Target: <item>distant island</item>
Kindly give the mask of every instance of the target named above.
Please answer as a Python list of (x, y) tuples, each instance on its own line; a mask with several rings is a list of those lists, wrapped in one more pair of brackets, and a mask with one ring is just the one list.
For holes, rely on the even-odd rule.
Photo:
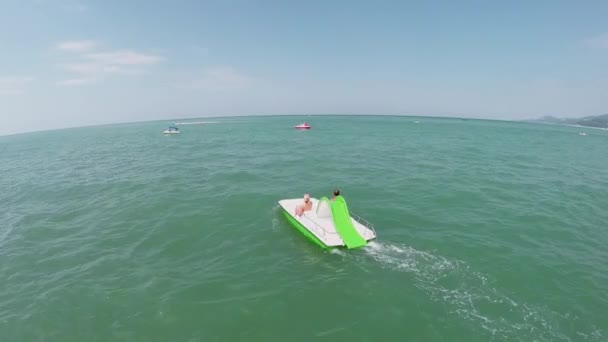
[(608, 114), (603, 114), (601, 115), (592, 116), (588, 116), (581, 118), (558, 118), (551, 116), (545, 116), (541, 118), (537, 119), (527, 120), (525, 121), (551, 124), (572, 125), (590, 127), (608, 129)]

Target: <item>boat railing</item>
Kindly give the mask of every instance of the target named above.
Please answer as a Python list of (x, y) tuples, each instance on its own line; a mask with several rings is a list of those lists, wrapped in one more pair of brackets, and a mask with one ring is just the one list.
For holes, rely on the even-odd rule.
[(352, 212), (350, 212), (351, 217), (358, 222), (364, 226), (372, 231), (373, 231), (374, 236), (376, 236), (376, 233), (374, 225), (372, 223), (358, 215)]
[(313, 220), (312, 220), (305, 215), (302, 216), (306, 218), (306, 219), (314, 225), (316, 231), (321, 233), (319, 234), (321, 234), (323, 238), (326, 238), (329, 233), (330, 236), (334, 236), (338, 235), (338, 233), (334, 231), (334, 232), (326, 230), (326, 229)]

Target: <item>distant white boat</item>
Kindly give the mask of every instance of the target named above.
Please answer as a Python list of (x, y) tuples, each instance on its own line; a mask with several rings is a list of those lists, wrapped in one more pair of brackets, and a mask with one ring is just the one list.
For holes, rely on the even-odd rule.
[(579, 132), (579, 135), (584, 136), (588, 135), (584, 132)]
[(179, 134), (180, 132), (178, 128), (174, 126), (171, 126), (162, 133), (166, 135), (169, 134)]

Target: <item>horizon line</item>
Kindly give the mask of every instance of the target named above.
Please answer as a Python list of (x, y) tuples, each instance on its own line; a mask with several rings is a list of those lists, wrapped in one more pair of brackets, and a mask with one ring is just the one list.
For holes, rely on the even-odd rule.
[(173, 122), (180, 120), (208, 119), (229, 118), (256, 117), (294, 117), (313, 116), (317, 117), (324, 116), (340, 116), (363, 117), (401, 117), (441, 119), (461, 119), (487, 121), (512, 122), (520, 122), (537, 123), (530, 121), (535, 119), (511, 119), (489, 118), (480, 118), (461, 116), (424, 115), (400, 114), (323, 114), (317, 113), (315, 114), (242, 114), (215, 116), (197, 116), (165, 119), (143, 120), (130, 121), (94, 124), (77, 125), (58, 128), (44, 129), (4, 134), (1, 134), (0, 137), (37, 133), (83, 128), (99, 127), (117, 125), (122, 125), (144, 123), (162, 122), (166, 121)]

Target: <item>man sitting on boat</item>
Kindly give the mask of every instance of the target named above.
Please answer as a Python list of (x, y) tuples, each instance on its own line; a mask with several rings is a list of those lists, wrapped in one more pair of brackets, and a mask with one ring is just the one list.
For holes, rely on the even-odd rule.
[(312, 210), (312, 204), (313, 204), (308, 193), (305, 193), (304, 196), (304, 203), (297, 206), (295, 214), (298, 216), (302, 216), (305, 211), (309, 211)]
[(331, 199), (331, 201), (334, 201), (336, 197), (340, 195), (340, 191), (337, 189), (336, 188), (333, 192), (333, 196), (334, 195)]

